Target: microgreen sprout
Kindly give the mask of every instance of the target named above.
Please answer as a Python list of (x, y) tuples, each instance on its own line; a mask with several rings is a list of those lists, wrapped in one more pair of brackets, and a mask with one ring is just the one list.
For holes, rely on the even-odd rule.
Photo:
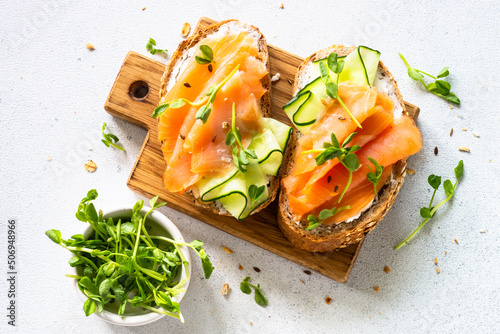
[(353, 174), (359, 167), (359, 160), (357, 156), (354, 152), (360, 149), (359, 145), (354, 145), (350, 147), (346, 147), (350, 142), (356, 133), (355, 131), (345, 139), (341, 147), (334, 133), (331, 134), (332, 143), (324, 142), (323, 145), (323, 149), (314, 149), (302, 152), (302, 154), (319, 153), (315, 158), (317, 166), (322, 165), (328, 161), (337, 158), (342, 165), (349, 171), (349, 176), (347, 184), (339, 198), (338, 202), (339, 204), (347, 191), (351, 183)]
[(376, 160), (370, 157), (369, 156), (369, 160), (374, 166), (374, 171), (372, 170), (368, 164), (367, 165), (370, 171), (367, 175), (367, 179), (373, 184), (374, 195), (377, 196), (377, 186), (379, 183), (381, 179), (384, 168), (384, 167), (379, 164)]
[(195, 56), (195, 59), (197, 63), (202, 65), (206, 64), (210, 64), (213, 60), (213, 50), (207, 45), (201, 45), (200, 48), (202, 54), (201, 58), (200, 56)]
[(253, 184), (249, 187), (248, 192), (249, 196), (252, 204), (250, 210), (251, 211), (253, 211), (258, 201), (263, 195), (265, 191), (266, 187), (265, 185), (259, 186), (259, 187)]
[[(451, 90), (451, 85), (449, 82), (439, 79), (447, 77), (449, 74), (449, 67), (445, 67), (439, 72), (437, 76), (431, 75), (425, 72), (412, 67), (411, 67), (400, 52), (399, 55), (407, 67), (408, 69), (408, 74), (411, 79), (418, 81), (423, 85), (426, 90), (436, 95), (445, 99), (450, 102), (460, 105), (460, 100)], [(427, 84), (423, 81), (424, 75), (434, 79), (434, 82)]]
[(100, 140), (108, 147), (110, 147), (111, 146), (123, 151), (125, 151), (125, 149), (123, 147), (116, 144), (119, 140), (119, 139), (116, 135), (109, 133), (107, 134), (104, 132), (107, 125), (106, 123), (103, 123), (102, 130), (102, 134), (104, 138), (104, 139)]
[(195, 116), (196, 119), (201, 119), (204, 125), (207, 121), (209, 116), (212, 109), (210, 105), (214, 102), (217, 93), (222, 87), (238, 70), (240, 65), (238, 64), (233, 70), (222, 82), (217, 85), (210, 86), (205, 95), (199, 102), (192, 102), (184, 98), (173, 100), (169, 102), (159, 104), (154, 110), (152, 117), (157, 118), (163, 114), (169, 109), (175, 109), (179, 108), (183, 106), (187, 103), (194, 107), (198, 107), (202, 106), (197, 112)]
[(235, 103), (233, 103), (232, 108), (232, 114), (231, 125), (228, 132), (226, 136), (225, 142), (227, 146), (231, 147), (232, 153), (233, 161), (236, 167), (243, 173), (247, 172), (247, 167), (250, 163), (250, 159), (257, 159), (257, 156), (253, 150), (248, 149), (244, 148), (241, 139), (241, 134), (235, 123), (236, 120)]
[(321, 210), (317, 217), (314, 215), (308, 215), (307, 219), (309, 222), (308, 227), (307, 225), (306, 230), (312, 230), (316, 228), (321, 224), (327, 219), (331, 217), (337, 213), (343, 210), (351, 209), (351, 206), (344, 206), (338, 208), (334, 207), (331, 209), (325, 209)]
[[(190, 276), (188, 264), (181, 250), (181, 246), (188, 246), (200, 257), (205, 278), (209, 278), (214, 268), (203, 247), (203, 242), (195, 240), (190, 243), (180, 242), (164, 236), (155, 236), (148, 233), (149, 225), (148, 216), (156, 209), (166, 204), (158, 201), (158, 196), (150, 200), (151, 209), (145, 214), (140, 213), (144, 205), (144, 200), (138, 201), (133, 207), (131, 216), (120, 219), (104, 219), (102, 211), (97, 211), (91, 202), (98, 197), (95, 189), (89, 191), (79, 204), (76, 216), (78, 220), (89, 223), (94, 232), (87, 240), (82, 234), (73, 235), (70, 239), (63, 239), (59, 230), (46, 230), (46, 234), (52, 241), (73, 253), (73, 257), (69, 261), (70, 266), (81, 269), (81, 275), (66, 275), (77, 280), (79, 289), (88, 297), (83, 306), (84, 311), (87, 316), (95, 312), (101, 313), (107, 305), (116, 307), (118, 315), (124, 315), (126, 306), (139, 307), (154, 312), (171, 316), (184, 321), (178, 303), (172, 298), (185, 291), (185, 286)], [(179, 275), (183, 269), (186, 275), (184, 279), (179, 281)]]
[(444, 181), (443, 186), (445, 193), (447, 197), (435, 206), (432, 206), (435, 195), (441, 184), (441, 177), (436, 175), (432, 174), (428, 177), (428, 183), (434, 190), (433, 194), (431, 198), (430, 203), (428, 207), (422, 207), (420, 210), (420, 215), (424, 220), (412, 234), (394, 248), (397, 250), (412, 240), (416, 235), (435, 214), (438, 208), (447, 202), (453, 197), (459, 181), (462, 178), (464, 170), (463, 161), (461, 159), (457, 166), (454, 170), (456, 180), (454, 184), (448, 179)]
[(163, 52), (168, 52), (168, 50), (166, 49), (157, 49), (155, 48), (156, 44), (156, 42), (153, 38), (149, 38), (149, 40), (147, 44), (146, 45), (146, 49), (153, 55), (158, 52), (160, 53)]
[(257, 304), (261, 306), (266, 306), (268, 303), (267, 299), (264, 296), (260, 288), (260, 283), (256, 286), (249, 283), (250, 279), (250, 277), (246, 277), (240, 284), (240, 289), (243, 293), (247, 294), (251, 294), (253, 288), (255, 292), (255, 296), (254, 299)]
[[(357, 120), (352, 114), (338, 94), (338, 87), (340, 74), (343, 70), (344, 66), (344, 60), (338, 60), (337, 53), (330, 53), (327, 59), (327, 65), (324, 64), (324, 62), (320, 62), (319, 65), (321, 77), (326, 86), (326, 92), (329, 97), (333, 99), (337, 99), (340, 104), (350, 117), (355, 123), (357, 127), (362, 128), (361, 124)], [(329, 73), (329, 69), (330, 70), (337, 75), (336, 82), (333, 82)]]

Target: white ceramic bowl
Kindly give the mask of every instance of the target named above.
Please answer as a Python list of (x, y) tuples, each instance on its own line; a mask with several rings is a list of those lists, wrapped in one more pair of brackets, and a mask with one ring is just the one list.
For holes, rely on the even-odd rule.
[[(147, 312), (138, 307), (131, 310), (137, 309), (137, 313), (129, 313), (126, 315), (121, 315), (105, 310), (101, 313), (94, 313), (108, 322), (119, 325), (126, 326), (138, 326), (150, 323), (166, 316), (155, 312)], [(157, 211), (153, 211), (148, 217), (148, 221), (150, 220), (159, 225), (159, 228), (165, 230), (169, 233), (173, 240), (185, 242), (178, 228), (173, 224), (169, 218)], [(131, 205), (130, 208), (116, 208), (107, 212), (103, 217), (104, 219), (113, 218), (117, 218), (130, 217), (132, 212)], [(189, 264), (188, 268), (191, 273), (191, 260), (188, 246), (182, 246), (181, 250), (185, 258)], [(82, 301), (84, 302), (88, 299), (80, 290), (78, 286), (78, 282), (75, 278), (73, 282), (76, 291)], [(186, 292), (183, 292), (171, 299), (180, 303)], [(84, 233), (85, 238), (93, 233), (93, 229), (89, 226)], [(184, 279), (187, 275), (183, 267), (178, 280)], [(151, 208), (145, 206), (141, 211), (141, 215), (145, 215)], [(161, 234), (156, 231), (157, 227), (153, 226), (153, 234)], [(189, 279), (183, 287), (187, 290), (189, 284)], [(77, 275), (77, 268), (72, 268), (74, 272), (73, 274)]]

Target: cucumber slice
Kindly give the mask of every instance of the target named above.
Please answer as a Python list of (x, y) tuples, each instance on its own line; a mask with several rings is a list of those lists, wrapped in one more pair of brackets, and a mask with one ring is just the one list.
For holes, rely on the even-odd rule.
[(369, 48), (365, 46), (359, 46), (358, 49), (365, 69), (365, 73), (369, 84), (372, 85), (376, 77), (377, 72), (380, 58), (380, 52), (376, 50)]
[(274, 135), (271, 130), (265, 128), (263, 133), (259, 134), (253, 138), (248, 148), (254, 151), (258, 158), (258, 162), (261, 168), (264, 173), (272, 175), (276, 175), (281, 165), (283, 154), (282, 150)]
[(215, 200), (217, 195), (216, 189), (223, 186), (236, 176), (239, 170), (235, 167), (231, 172), (217, 178), (202, 178), (196, 185), (199, 191), (201, 201), (206, 202)]
[(340, 73), (339, 82), (348, 81), (352, 81), (361, 84), (371, 85), (375, 78), (380, 57), (380, 52), (363, 46), (360, 46), (345, 58), (344, 70)]
[(264, 126), (272, 131), (282, 151), (284, 152), (289, 140), (290, 136), (292, 132), (292, 128), (289, 126), (279, 121), (272, 118), (264, 118)]

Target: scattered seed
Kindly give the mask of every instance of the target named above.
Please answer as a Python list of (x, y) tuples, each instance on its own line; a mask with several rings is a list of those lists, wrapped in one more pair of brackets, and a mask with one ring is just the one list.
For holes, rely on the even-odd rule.
[(445, 251), (444, 254), (447, 255), (447, 251)]
[(229, 128), (229, 124), (227, 122), (223, 122), (222, 124), (222, 128), (225, 129)]
[(390, 272), (392, 270), (387, 266), (385, 266), (384, 269), (384, 271), (386, 274)]
[(462, 131), (467, 131), (467, 128), (462, 128)]
[(290, 79), (288, 79), (288, 83), (291, 85), (293, 85), (293, 81)]
[(437, 266), (438, 262), (438, 259), (436, 258), (435, 257), (434, 262)]
[(181, 32), (182, 37), (186, 37), (188, 36), (191, 29), (191, 27), (189, 23), (187, 22), (183, 24)]
[(459, 148), (458, 147), (459, 151), (466, 152), (470, 153), (470, 149), (466, 147), (462, 147), (464, 146), (460, 147)]
[(191, 86), (188, 82), (184, 82), (184, 86), (188, 88), (191, 88)]
[(253, 269), (258, 273), (262, 271), (257, 267), (253, 267)]
[(222, 246), (222, 249), (228, 254), (230, 254), (234, 253), (232, 250), (224, 246)]
[(91, 147), (88, 148), (89, 151), (93, 151), (93, 148)]
[(379, 292), (380, 291), (380, 287), (378, 286), (374, 286), (373, 289), (375, 292)]
[(488, 231), (486, 229), (482, 229), (481, 231), (480, 229), (480, 233), (485, 233)]
[(407, 168), (406, 171), (406, 173), (411, 175), (415, 174), (415, 170), (411, 169), (412, 168)]
[(142, 7), (142, 11), (144, 11), (146, 8), (147, 7)]
[(277, 73), (273, 76), (271, 78), (271, 82), (275, 82), (280, 80), (280, 74), (279, 72)]
[(283, 9), (284, 9), (284, 7), (283, 3), (280, 3), (280, 8)]
[(334, 189), (334, 192), (337, 192), (339, 187), (337, 184)]
[(305, 284), (304, 280), (301, 280), (301, 283), (304, 284)]
[(240, 271), (243, 270), (243, 266), (240, 264), (238, 268)]
[(441, 270), (439, 267), (436, 269), (436, 273), (439, 274)]
[(250, 325), (253, 326), (253, 322), (250, 321)]
[(346, 117), (342, 116), (338, 117), (339, 120), (346, 120)]
[(437, 145), (434, 149), (434, 154), (437, 155), (438, 155), (438, 149)]
[(450, 133), (450, 138), (453, 134), (453, 128), (451, 128)]
[(213, 71), (213, 67), (212, 64), (209, 64), (208, 67), (209, 72), (212, 72)]
[(180, 134), (180, 138), (183, 140), (185, 140), (185, 136), (182, 134)]
[(222, 290), (222, 295), (227, 295), (229, 291), (229, 283), (228, 285), (227, 283), (223, 285)]
[(474, 131), (472, 133), (475, 137), (479, 138), (480, 136), (480, 134)]
[(52, 160), (52, 156), (49, 155), (47, 158), (47, 161), (51, 161)]
[(449, 108), (451, 109), (455, 108), (450, 104), (449, 103)]
[(325, 100), (321, 98), (320, 100), (321, 102), (324, 106), (328, 106), (328, 105), (326, 101), (327, 100)]
[(214, 135), (213, 140), (212, 138), (212, 143), (215, 142), (217, 135)]
[(310, 270), (304, 270), (303, 272), (308, 275), (311, 275), (312, 274)]
[(97, 165), (91, 160), (88, 161), (88, 162), (84, 164), (84, 166), (87, 172), (92, 173), (96, 171), (97, 167)]
[(332, 299), (333, 298), (327, 297), (325, 299), (326, 304), (329, 305), (331, 303)]
[(92, 51), (93, 50), (95, 49), (94, 45), (90, 44), (91, 43), (86, 43), (86, 45), (87, 49)]
[(328, 183), (332, 182), (331, 181), (331, 178), (333, 177), (329, 176), (328, 175), (327, 182)]
[(454, 241), (457, 245), (459, 243), (457, 239), (455, 237)]

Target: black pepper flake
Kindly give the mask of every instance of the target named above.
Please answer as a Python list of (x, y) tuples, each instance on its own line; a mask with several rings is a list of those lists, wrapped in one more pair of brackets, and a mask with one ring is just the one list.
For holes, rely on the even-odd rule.
[(213, 70), (212, 64), (209, 64), (208, 67), (209, 72), (212, 72)]
[(437, 155), (438, 155), (438, 149), (437, 145), (434, 149), (434, 154)]
[(180, 138), (183, 140), (185, 140), (185, 136), (182, 134), (180, 134)]
[(217, 135), (214, 135), (213, 140), (212, 138), (212, 143), (215, 142)]
[(327, 181), (329, 184), (330, 182), (332, 177), (330, 176), (328, 176)]
[(188, 82), (184, 82), (184, 86), (190, 88), (191, 88), (191, 86)]
[(257, 267), (253, 267), (254, 270), (259, 273), (260, 272), (262, 271)]
[(341, 116), (337, 118), (340, 120), (344, 120), (347, 118), (343, 116)]
[(312, 274), (310, 270), (304, 270), (304, 273), (308, 275), (311, 275)]
[(334, 189), (334, 192), (337, 192), (339, 187), (337, 184)]

